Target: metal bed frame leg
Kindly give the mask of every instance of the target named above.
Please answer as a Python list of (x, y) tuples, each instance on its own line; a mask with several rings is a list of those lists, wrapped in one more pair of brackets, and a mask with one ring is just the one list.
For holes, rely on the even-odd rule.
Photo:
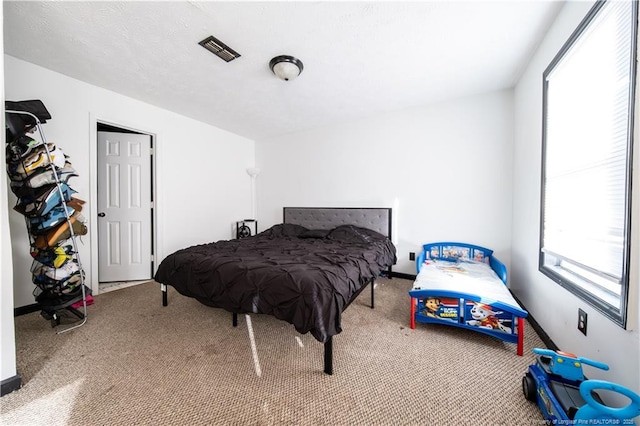
[(328, 337), (330, 338), (324, 343), (324, 373), (328, 375), (333, 375), (333, 344), (332, 337)]
[(374, 309), (374, 293), (375, 279), (374, 277), (371, 281), (371, 309)]
[(233, 313), (232, 316), (232, 323), (233, 327), (237, 327), (238, 323), (238, 317), (237, 313)]
[[(328, 375), (333, 375), (333, 338), (329, 337), (327, 341), (324, 344), (324, 373)], [(375, 277), (370, 280), (371, 292), (371, 309), (374, 309), (375, 303), (374, 295)], [(366, 285), (360, 288), (358, 294), (364, 289)]]
[(167, 286), (164, 284), (160, 284), (162, 293), (162, 306), (166, 307), (168, 305), (167, 292)]

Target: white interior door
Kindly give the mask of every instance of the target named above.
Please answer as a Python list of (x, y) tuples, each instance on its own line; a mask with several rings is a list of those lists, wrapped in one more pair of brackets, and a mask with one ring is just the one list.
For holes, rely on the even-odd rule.
[(98, 263), (99, 269), (98, 274), (99, 282), (129, 281), (150, 279), (152, 274), (151, 197), (151, 135), (105, 132), (98, 132)]

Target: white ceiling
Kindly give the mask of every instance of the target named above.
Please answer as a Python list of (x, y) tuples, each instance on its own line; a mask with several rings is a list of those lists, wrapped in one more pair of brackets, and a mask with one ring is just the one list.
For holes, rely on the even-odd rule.
[[(383, 112), (425, 105), (447, 99), (513, 87), (523, 68), (562, 5), (562, 1), (457, 1), (291, 2), (106, 1), (60, 2), (4, 1), (4, 49), (7, 54), (72, 77), (193, 118), (254, 140), (363, 118)], [(287, 82), (277, 79), (268, 68), (269, 59), (280, 54), (294, 55), (304, 63), (304, 71), (297, 80)], [(243, 55), (228, 64), (197, 44), (211, 34)]]

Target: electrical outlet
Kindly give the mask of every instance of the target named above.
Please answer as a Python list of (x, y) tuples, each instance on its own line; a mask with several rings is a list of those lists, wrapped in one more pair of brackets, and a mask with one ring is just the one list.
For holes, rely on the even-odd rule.
[(415, 259), (415, 252), (410, 252), (409, 255), (409, 259), (410, 261), (414, 261)]
[(578, 323), (577, 327), (579, 331), (581, 331), (586, 337), (587, 333), (587, 313), (581, 309), (579, 307), (578, 316)]

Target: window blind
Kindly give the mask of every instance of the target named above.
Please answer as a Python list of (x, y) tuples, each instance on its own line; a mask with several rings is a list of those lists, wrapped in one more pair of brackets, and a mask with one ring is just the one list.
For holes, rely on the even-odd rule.
[(631, 76), (633, 52), (632, 1), (607, 3), (578, 40), (546, 76), (546, 107), (543, 239), (543, 252), (549, 252), (599, 272), (620, 285), (624, 272), (626, 234), (628, 215), (628, 186), (630, 147), (630, 122)]

